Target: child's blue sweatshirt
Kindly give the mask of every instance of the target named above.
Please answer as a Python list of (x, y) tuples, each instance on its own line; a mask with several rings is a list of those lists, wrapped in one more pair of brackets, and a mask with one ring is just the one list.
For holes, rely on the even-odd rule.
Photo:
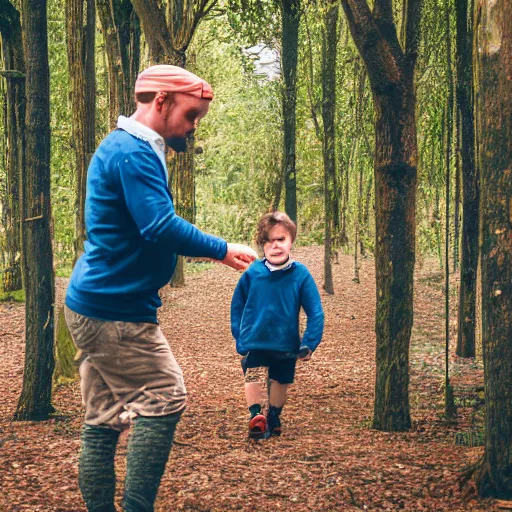
[(170, 281), (176, 265), (176, 254), (188, 256), (202, 256), (221, 260), (226, 256), (227, 244), (221, 239), (204, 233), (183, 219), (176, 215), (167, 182), (167, 173), (162, 161), (148, 143), (122, 130), (115, 130), (104, 139), (93, 156), (88, 170), (85, 212), (87, 239), (84, 245), (85, 252), (76, 263), (67, 292), (66, 305), (79, 314), (104, 320), (157, 323), (157, 309), (162, 305), (157, 291)]
[[(271, 350), (298, 353), (300, 345), (306, 345), (313, 352), (321, 341), (324, 323), (324, 315), (318, 290), (313, 278), (307, 268), (301, 263), (293, 262), (289, 268), (272, 272), (261, 259), (252, 264), (239, 280), (232, 299), (231, 310), (231, 330), (236, 342), (236, 349), (239, 354), (244, 355), (251, 350)], [(299, 313), (302, 306), (307, 316), (307, 326), (301, 341), (299, 330)]]

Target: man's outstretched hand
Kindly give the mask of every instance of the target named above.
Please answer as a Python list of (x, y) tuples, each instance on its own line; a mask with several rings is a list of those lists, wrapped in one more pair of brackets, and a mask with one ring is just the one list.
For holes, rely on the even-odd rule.
[(237, 270), (245, 270), (258, 256), (256, 252), (251, 248), (245, 245), (241, 244), (231, 243), (227, 243), (227, 252), (225, 257), (222, 263), (231, 267)]

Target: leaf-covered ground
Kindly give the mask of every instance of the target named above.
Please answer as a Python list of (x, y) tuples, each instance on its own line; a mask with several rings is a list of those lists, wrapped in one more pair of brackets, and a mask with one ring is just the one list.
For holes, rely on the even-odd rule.
[[(320, 511), (387, 510), (432, 511), (498, 510), (496, 503), (476, 499), (470, 486), (459, 487), (460, 473), (481, 455), (482, 447), (471, 447), (481, 441), (481, 392), (483, 377), (481, 365), (451, 357), (452, 380), (459, 406), (457, 422), (448, 423), (443, 417), (444, 327), (443, 279), (435, 262), (427, 262), (416, 274), (415, 321), (411, 350), (411, 373), (410, 392), (413, 427), (408, 433), (389, 433), (371, 430), (373, 400), (375, 344), (374, 323), (375, 297), (374, 260), (362, 260), (359, 285), (353, 282), (353, 259), (344, 255), (334, 267), (335, 295), (321, 294), (327, 318), (324, 341), (310, 362), (300, 364), (283, 417), (283, 437), (252, 443), (246, 439), (248, 414), (244, 401), (242, 373), (229, 329), (229, 303), (239, 274), (221, 265), (189, 276), (186, 288), (163, 290), (162, 327), (185, 374), (190, 401), (180, 426), (157, 501), (156, 511)], [(84, 511), (77, 485), (77, 468), (82, 409), (78, 382), (59, 386), (54, 393), (55, 416), (47, 422), (10, 422), (22, 386), (24, 308), (18, 304), (0, 304), (0, 511)], [(321, 284), (323, 253), (321, 247), (299, 248), (294, 256), (310, 268), (317, 282)], [(126, 438), (124, 434), (117, 455), (119, 504), (125, 467)], [(452, 295), (452, 336), (455, 330), (456, 295)]]

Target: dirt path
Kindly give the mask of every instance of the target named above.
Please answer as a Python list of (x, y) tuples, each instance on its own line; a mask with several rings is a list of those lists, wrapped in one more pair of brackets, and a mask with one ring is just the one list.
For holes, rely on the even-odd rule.
[[(311, 362), (301, 364), (283, 416), (283, 437), (252, 444), (246, 440), (247, 412), (244, 402), (242, 374), (229, 329), (229, 302), (239, 275), (222, 265), (189, 277), (186, 289), (164, 290), (164, 305), (160, 317), (162, 327), (184, 372), (190, 397), (188, 409), (182, 420), (157, 502), (156, 511), (320, 511), (387, 510), (432, 511), (495, 510), (491, 502), (465, 501), (458, 485), (459, 472), (481, 453), (481, 448), (456, 447), (454, 440), (472, 428), (472, 408), (459, 409), (459, 422), (453, 426), (443, 421), (443, 303), (438, 271), (428, 267), (417, 272), (416, 317), (411, 350), (411, 402), (413, 425), (411, 432), (396, 434), (370, 430), (373, 402), (375, 342), (374, 327), (375, 293), (373, 259), (362, 260), (361, 284), (353, 283), (353, 261), (344, 255), (334, 270), (336, 296), (321, 295), (326, 313), (325, 339)], [(78, 440), (82, 413), (77, 382), (57, 388), (54, 400), (58, 413), (54, 419), (41, 423), (10, 423), (21, 387), (23, 364), (23, 306), (0, 305), (0, 511), (83, 511), (77, 485)], [(453, 361), (454, 383), (467, 394), (483, 383), (480, 366)], [(317, 282), (321, 284), (322, 248), (299, 248), (294, 256), (310, 268)], [(117, 461), (121, 483), (127, 439), (123, 437)]]

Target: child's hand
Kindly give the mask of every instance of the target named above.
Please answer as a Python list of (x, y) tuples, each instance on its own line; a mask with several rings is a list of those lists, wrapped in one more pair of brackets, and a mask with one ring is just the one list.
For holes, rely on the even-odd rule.
[(301, 349), (297, 355), (297, 358), (303, 361), (308, 361), (310, 360), (312, 355), (312, 351), (309, 348), (305, 347), (303, 348), (301, 348)]

